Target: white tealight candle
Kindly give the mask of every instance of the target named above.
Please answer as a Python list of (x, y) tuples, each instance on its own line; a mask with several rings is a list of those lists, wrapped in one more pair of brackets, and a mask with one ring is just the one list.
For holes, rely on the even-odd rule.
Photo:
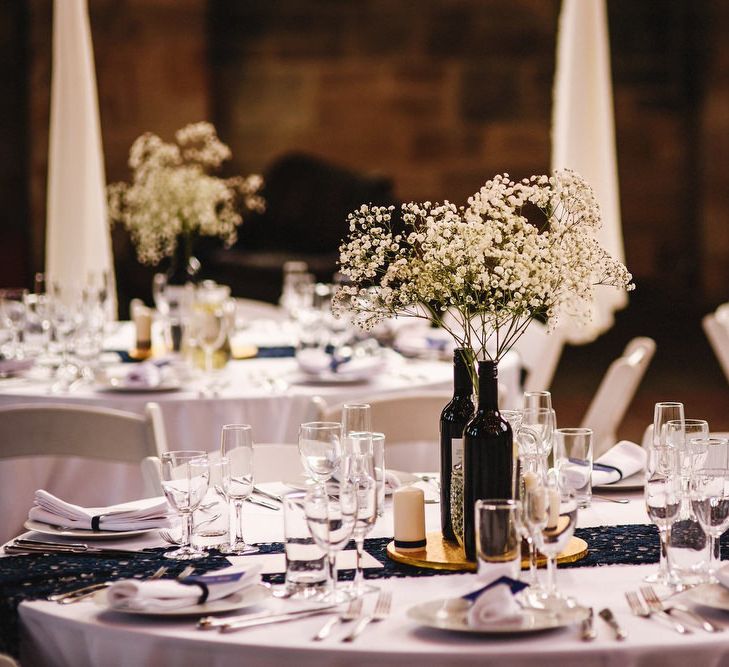
[(407, 486), (397, 489), (393, 494), (394, 530), (394, 543), (397, 551), (419, 551), (425, 549), (426, 545), (424, 495), (423, 489), (412, 486)]

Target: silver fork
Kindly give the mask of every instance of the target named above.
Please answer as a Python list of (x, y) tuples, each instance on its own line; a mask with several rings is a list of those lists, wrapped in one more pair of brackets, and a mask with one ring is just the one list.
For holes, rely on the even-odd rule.
[(670, 615), (674, 610), (684, 614), (700, 625), (706, 632), (722, 632), (723, 628), (716, 626), (707, 619), (688, 607), (678, 603), (671, 603), (671, 606), (666, 606), (656, 593), (652, 586), (643, 586), (640, 590), (651, 609), (659, 609)]
[(655, 612), (645, 606), (641, 598), (634, 591), (627, 591), (625, 595), (632, 612), (634, 615), (646, 618), (654, 618), (662, 622), (681, 634), (689, 634), (692, 632), (680, 623), (673, 620), (664, 612)]
[(326, 622), (312, 639), (314, 641), (321, 641), (327, 638), (335, 626), (339, 623), (345, 623), (356, 620), (360, 617), (362, 609), (362, 598), (357, 598), (352, 600), (346, 610), (338, 616), (335, 616)]
[(388, 591), (381, 591), (376, 602), (374, 610), (371, 614), (362, 616), (353, 628), (349, 634), (342, 639), (343, 642), (351, 642), (355, 640), (367, 626), (370, 622), (376, 622), (384, 620), (390, 613), (392, 598), (392, 594)]

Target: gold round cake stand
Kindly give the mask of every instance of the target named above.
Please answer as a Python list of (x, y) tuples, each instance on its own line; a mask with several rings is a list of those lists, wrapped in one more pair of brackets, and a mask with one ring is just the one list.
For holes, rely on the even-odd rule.
[[(444, 540), (440, 532), (431, 532), (426, 535), (426, 548), (416, 551), (401, 552), (396, 550), (392, 540), (387, 546), (387, 555), (391, 560), (412, 566), (437, 570), (458, 571), (477, 571), (477, 563), (468, 561), (463, 550), (458, 544)], [(583, 540), (573, 536), (564, 551), (557, 556), (557, 563), (572, 563), (584, 558), (588, 552), (588, 544)], [(537, 561), (538, 565), (546, 565), (546, 557), (540, 554)], [(529, 567), (528, 558), (522, 560), (522, 568), (525, 569)]]

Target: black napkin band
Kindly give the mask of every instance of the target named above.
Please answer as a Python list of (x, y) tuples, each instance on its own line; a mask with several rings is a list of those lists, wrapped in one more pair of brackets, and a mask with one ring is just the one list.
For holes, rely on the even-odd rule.
[(204, 604), (207, 600), (209, 596), (209, 590), (208, 586), (204, 583), (200, 581), (193, 581), (181, 580), (178, 582), (184, 585), (197, 586), (201, 589), (202, 592), (198, 600), (197, 604)]
[(409, 541), (398, 540), (394, 540), (394, 544), (396, 548), (409, 548), (413, 549), (426, 547), (427, 542), (424, 538), (423, 540)]
[(611, 472), (613, 471), (618, 473), (619, 477), (618, 482), (623, 478), (623, 474), (621, 470), (617, 467), (606, 464), (600, 463), (593, 463), (593, 470), (599, 470), (605, 472)]
[(95, 531), (99, 531), (101, 530), (100, 526), (100, 522), (104, 515), (97, 515), (92, 517), (91, 522), (91, 529)]

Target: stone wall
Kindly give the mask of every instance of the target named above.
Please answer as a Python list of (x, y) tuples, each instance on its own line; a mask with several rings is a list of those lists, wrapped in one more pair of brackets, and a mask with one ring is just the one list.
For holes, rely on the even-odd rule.
[[(108, 179), (126, 178), (127, 150), (136, 136), (149, 129), (169, 138), (175, 129), (191, 121), (210, 117), (234, 151), (233, 171), (259, 171), (284, 152), (302, 150), (364, 172), (381, 172), (391, 177), (401, 199), (450, 199), (460, 203), (491, 175), (504, 170), (518, 177), (547, 169), (549, 162), (549, 126), (558, 0), (276, 0), (89, 0)], [(674, 289), (707, 307), (727, 298), (729, 279), (729, 201), (724, 156), (729, 149), (729, 8), (720, 0), (675, 0), (668, 3), (609, 0), (619, 165), (626, 252), (629, 265), (642, 285)], [(51, 0), (29, 0), (25, 10), (2, 11), (0, 21), (26, 20), (27, 87), (13, 70), (0, 72), (2, 90), (27, 90), (28, 120), (24, 140), (3, 148), (3, 163), (27, 164), (27, 200), (10, 174), (0, 171), (0, 187), (14, 202), (21, 218), (27, 203), (31, 268), (41, 267), (49, 100)]]

